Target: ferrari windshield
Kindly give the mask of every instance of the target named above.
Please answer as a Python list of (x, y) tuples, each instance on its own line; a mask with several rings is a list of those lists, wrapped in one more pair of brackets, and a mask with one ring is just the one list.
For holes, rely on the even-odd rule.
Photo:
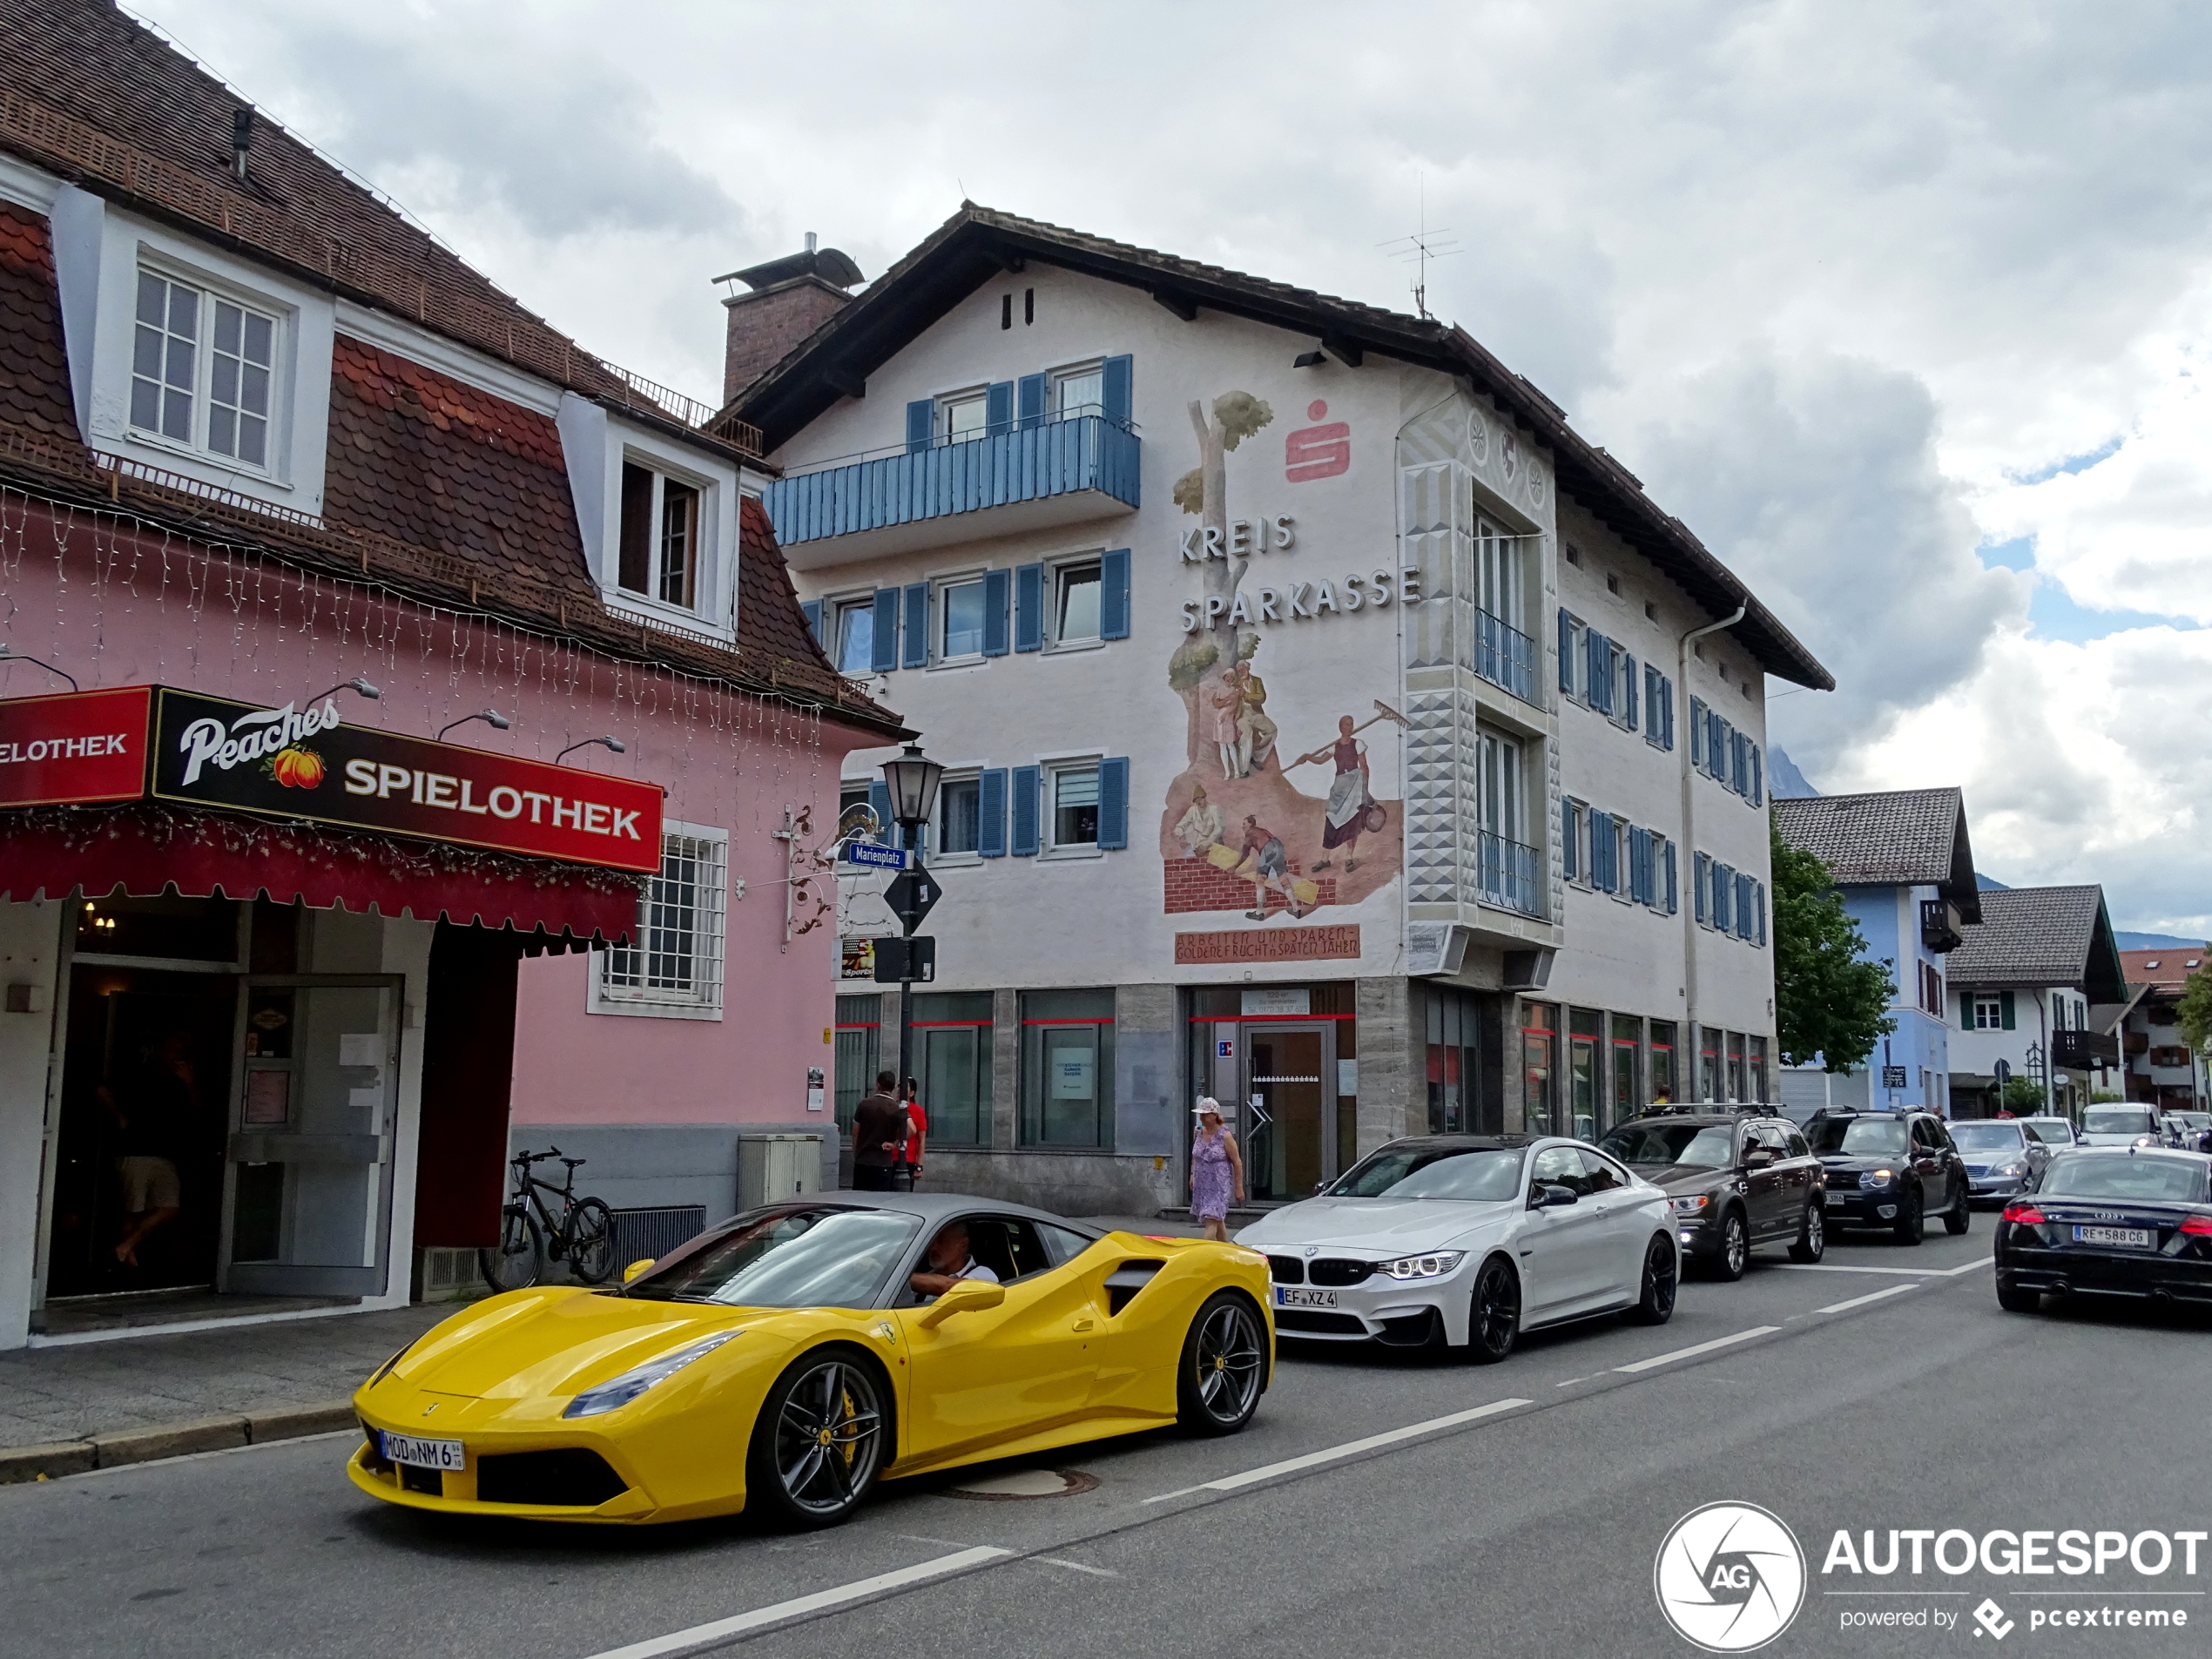
[(874, 1305), (887, 1277), (907, 1248), (921, 1224), (918, 1217), (890, 1211), (809, 1208), (780, 1211), (747, 1219), (705, 1239), (625, 1287), (629, 1297), (762, 1307), (867, 1307)]
[(1469, 1202), (1507, 1202), (1519, 1197), (1522, 1153), (1516, 1149), (1415, 1145), (1380, 1150), (1328, 1188), (1326, 1196), (1453, 1200)]
[(1817, 1154), (1887, 1157), (1900, 1156), (1905, 1151), (1907, 1133), (1905, 1123), (1898, 1118), (1858, 1117), (1846, 1119), (1824, 1119), (1809, 1126), (1811, 1150)]
[(1681, 1165), (1718, 1169), (1730, 1166), (1733, 1161), (1733, 1128), (1725, 1124), (1701, 1126), (1684, 1123), (1657, 1122), (1625, 1125), (1610, 1133), (1601, 1143), (1602, 1149), (1624, 1162), (1637, 1165)]

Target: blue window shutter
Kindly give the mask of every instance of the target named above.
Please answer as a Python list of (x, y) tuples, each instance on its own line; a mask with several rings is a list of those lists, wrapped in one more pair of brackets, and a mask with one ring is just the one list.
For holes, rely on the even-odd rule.
[(931, 448), (934, 415), (934, 400), (921, 399), (909, 401), (907, 406), (907, 447), (909, 454)]
[(1759, 746), (1753, 743), (1750, 747), (1750, 799), (1756, 807), (1764, 804), (1763, 765)]
[(2010, 990), (2000, 991), (2000, 1028), (2009, 1031), (2015, 1029), (2015, 994)]
[(1621, 678), (1622, 691), (1625, 700), (1622, 713), (1627, 725), (1633, 731), (1639, 724), (1637, 662), (1632, 654), (1623, 653), (1624, 668)]
[(927, 667), (929, 660), (928, 624), (931, 607), (928, 584), (914, 583), (907, 586), (904, 591), (905, 630), (903, 666), (909, 668)]
[(1097, 846), (1103, 850), (1124, 849), (1128, 845), (1130, 760), (1126, 758), (1106, 758), (1100, 762), (1098, 783), (1098, 819)]
[(1665, 711), (1664, 738), (1663, 748), (1670, 752), (1676, 745), (1675, 706), (1672, 698), (1672, 686), (1670, 678), (1662, 675), (1660, 679), (1661, 695)]
[(1562, 801), (1561, 828), (1563, 874), (1569, 880), (1576, 879), (1579, 873), (1580, 813), (1575, 801)]
[(1756, 942), (1763, 948), (1767, 944), (1767, 891), (1764, 883), (1757, 883), (1755, 887), (1757, 902), (1757, 922)]
[(978, 853), (985, 858), (1003, 857), (1008, 850), (1007, 806), (1008, 803), (1008, 771), (1003, 768), (982, 770), (979, 782), (979, 815)]
[(1036, 427), (1042, 422), (1045, 405), (1047, 383), (1046, 376), (1042, 373), (1022, 376), (1017, 384), (1017, 408), (1019, 426), (1025, 429)]
[(1709, 772), (1716, 780), (1726, 780), (1729, 765), (1728, 743), (1730, 729), (1724, 718), (1709, 707), (1706, 717), (1707, 732), (1706, 745)]
[(1702, 700), (1693, 696), (1689, 704), (1689, 721), (1691, 727), (1691, 765), (1693, 769), (1701, 768), (1704, 765), (1705, 745), (1704, 705)]
[(1693, 856), (1693, 900), (1696, 921), (1701, 923), (1707, 921), (1709, 914), (1710, 860), (1705, 853), (1698, 853)]
[(1629, 888), (1631, 899), (1637, 902), (1649, 904), (1651, 896), (1650, 878), (1650, 846), (1648, 831), (1639, 826), (1631, 826), (1629, 834)]
[(819, 644), (823, 638), (823, 608), (820, 600), (801, 602), (801, 609), (808, 626)]
[(1716, 930), (1724, 933), (1732, 931), (1734, 886), (1734, 873), (1731, 867), (1716, 862), (1712, 867), (1713, 887), (1711, 907), (1713, 922)]
[(1562, 606), (1558, 612), (1558, 675), (1559, 689), (1564, 693), (1572, 694), (1575, 689), (1574, 625), (1570, 614)]
[(897, 644), (900, 603), (899, 590), (894, 587), (876, 590), (873, 604), (871, 669), (876, 672), (891, 671), (898, 666)]
[(996, 435), (1009, 432), (1013, 426), (1015, 399), (1015, 382), (1008, 381), (989, 383), (986, 395), (986, 415), (988, 435)]
[(1011, 853), (1016, 856), (1035, 856), (1040, 851), (1040, 820), (1041, 768), (1035, 766), (1019, 766), (1011, 770)]
[(1669, 840), (1664, 848), (1665, 909), (1668, 914), (1678, 914), (1679, 901), (1678, 861), (1676, 844)]
[(1020, 566), (1015, 571), (1015, 606), (1014, 647), (1016, 651), (1032, 651), (1042, 649), (1042, 615), (1044, 601), (1042, 563)]
[(1748, 874), (1737, 873), (1735, 878), (1736, 931), (1738, 937), (1747, 939), (1750, 936), (1752, 922), (1752, 880)]
[(1604, 834), (1610, 823), (1608, 815), (1594, 811), (1588, 814), (1588, 875), (1592, 888), (1600, 891), (1607, 891), (1606, 881)]
[(1109, 640), (1128, 638), (1130, 632), (1130, 554), (1129, 549), (1105, 551), (1102, 557), (1102, 580), (1100, 637)]
[(1586, 629), (1584, 636), (1584, 654), (1583, 674), (1585, 699), (1592, 709), (1602, 711), (1609, 711), (1609, 642), (1595, 629)]
[(887, 837), (895, 835), (895, 827), (892, 822), (890, 794), (887, 783), (880, 779), (870, 781), (868, 787), (869, 806), (877, 817), (879, 833)]
[(987, 570), (985, 577), (985, 608), (983, 654), (987, 657), (1008, 655), (1010, 643), (1010, 615), (1011, 572), (1002, 569)]
[(1108, 357), (1103, 365), (1102, 381), (1102, 405), (1107, 419), (1125, 426), (1131, 421), (1133, 402), (1133, 359), (1130, 354)]

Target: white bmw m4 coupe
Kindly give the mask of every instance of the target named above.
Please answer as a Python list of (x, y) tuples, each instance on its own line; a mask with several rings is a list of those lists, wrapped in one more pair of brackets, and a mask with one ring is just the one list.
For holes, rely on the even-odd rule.
[(1504, 1359), (1523, 1330), (1618, 1312), (1642, 1324), (1664, 1324), (1672, 1315), (1680, 1273), (1679, 1248), (1667, 1195), (1591, 1145), (1557, 1137), (1446, 1136), (1402, 1138), (1380, 1148), (1314, 1197), (1284, 1206), (1237, 1233), (1236, 1241), (1268, 1255), (1277, 1332), (1288, 1338), (1462, 1347), (1479, 1363)]

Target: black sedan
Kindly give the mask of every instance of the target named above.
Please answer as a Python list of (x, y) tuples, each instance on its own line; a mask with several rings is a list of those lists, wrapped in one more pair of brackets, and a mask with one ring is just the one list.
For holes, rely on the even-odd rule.
[(1831, 1229), (1852, 1226), (1892, 1230), (1905, 1244), (1919, 1244), (1929, 1214), (1941, 1213), (1947, 1232), (1964, 1235), (1971, 1225), (1972, 1183), (1966, 1163), (1939, 1117), (1921, 1110), (1818, 1112), (1807, 1125), (1805, 1136), (1826, 1171), (1825, 1216)]
[(2139, 1148), (2110, 1148), (2069, 1152), (2054, 1159), (2037, 1193), (2007, 1205), (1998, 1225), (1994, 1259), (1998, 1298), (2004, 1309), (2034, 1312), (2045, 1294), (2129, 1296), (2168, 1302), (2212, 1302), (2212, 1191), (2207, 1189), (2212, 1163), (2201, 1154)]

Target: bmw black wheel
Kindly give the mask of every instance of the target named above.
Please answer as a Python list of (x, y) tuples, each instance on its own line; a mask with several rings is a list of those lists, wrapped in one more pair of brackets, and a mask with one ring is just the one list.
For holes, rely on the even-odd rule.
[(533, 1286), (540, 1277), (545, 1258), (545, 1248), (542, 1231), (535, 1217), (519, 1205), (510, 1205), (502, 1210), (499, 1243), (495, 1247), (479, 1249), (479, 1266), (483, 1277), (496, 1291), (509, 1291)]
[(1950, 1236), (1961, 1236), (1968, 1233), (1972, 1218), (1970, 1187), (1965, 1180), (1957, 1182), (1955, 1202), (1945, 1216), (1945, 1229)]
[(1910, 1190), (1899, 1207), (1899, 1212), (1894, 1224), (1895, 1234), (1903, 1244), (1919, 1245), (1925, 1236), (1924, 1199), (1916, 1184)]
[(1731, 1207), (1723, 1217), (1720, 1243), (1713, 1258), (1712, 1270), (1714, 1277), (1723, 1281), (1731, 1282), (1740, 1279), (1746, 1270), (1749, 1252), (1748, 1227), (1743, 1211)]
[(852, 1352), (826, 1348), (809, 1353), (790, 1367), (772, 1388), (757, 1419), (747, 1461), (747, 1503), (787, 1525), (807, 1530), (834, 1525), (848, 1517), (867, 1494), (883, 1466), (887, 1422), (879, 1372)]
[(1475, 1280), (1471, 1299), (1468, 1356), (1478, 1364), (1494, 1364), (1509, 1356), (1518, 1339), (1521, 1300), (1517, 1275), (1510, 1263), (1503, 1257), (1493, 1257), (1483, 1265)]
[(1791, 1261), (1807, 1264), (1818, 1263), (1824, 1254), (1824, 1215), (1822, 1203), (1817, 1199), (1804, 1207), (1799, 1236), (1788, 1248)]
[(1232, 1291), (1220, 1291), (1204, 1303), (1187, 1335), (1178, 1371), (1178, 1423), (1187, 1432), (1210, 1437), (1240, 1432), (1255, 1413), (1266, 1377), (1266, 1345), (1263, 1324), (1249, 1301)]
[(1679, 1273), (1679, 1256), (1672, 1241), (1665, 1234), (1655, 1234), (1647, 1246), (1642, 1266), (1639, 1301), (1626, 1315), (1632, 1323), (1652, 1325), (1663, 1325), (1669, 1319), (1676, 1305)]
[(604, 1202), (593, 1197), (577, 1201), (567, 1224), (571, 1271), (575, 1278), (588, 1285), (604, 1285), (615, 1271), (615, 1242), (613, 1238), (611, 1212)]

